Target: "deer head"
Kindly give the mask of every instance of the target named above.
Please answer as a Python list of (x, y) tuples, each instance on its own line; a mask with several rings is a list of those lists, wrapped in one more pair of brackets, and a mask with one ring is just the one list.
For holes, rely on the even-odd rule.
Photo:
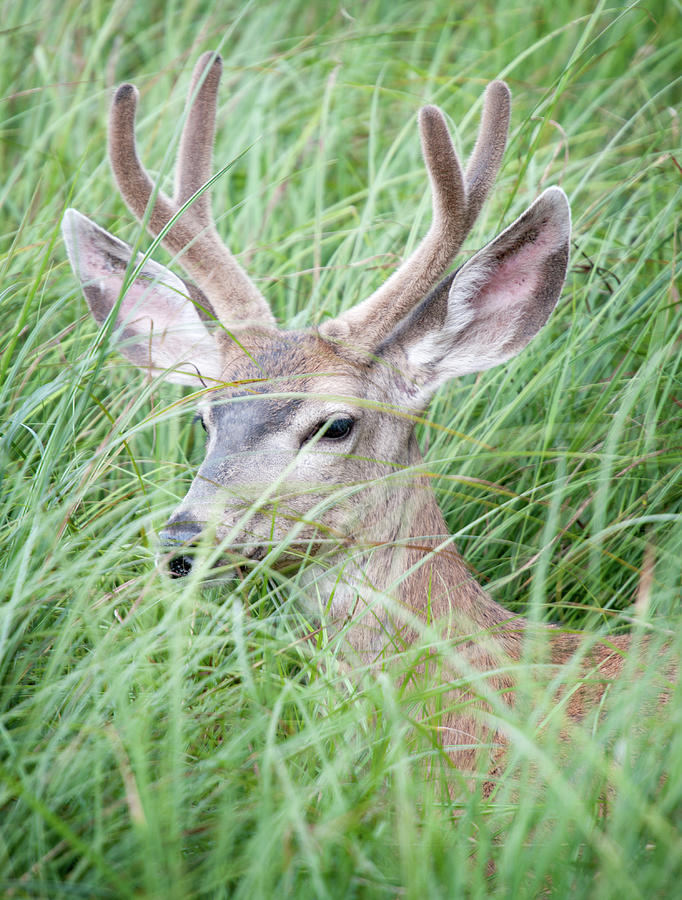
[(223, 63), (217, 53), (205, 53), (195, 67), (177, 162), (175, 196), (172, 200), (157, 189), (137, 158), (134, 131), (137, 90), (127, 83), (117, 89), (111, 110), (108, 150), (118, 186), (129, 208), (168, 249), (191, 277), (186, 281), (141, 255), (131, 261), (132, 249), (72, 209), (62, 223), (69, 256), (95, 320), (101, 325), (112, 315), (122, 354), (145, 371), (200, 391), (199, 413), (207, 434), (206, 456), (184, 500), (166, 525), (162, 540), (175, 550), (167, 562), (172, 575), (182, 577), (193, 568), (192, 545), (206, 529), (240, 558), (259, 559), (276, 546), (280, 564), (340, 552), (342, 548), (386, 545), (405, 533), (406, 518), (431, 534), (442, 533), (445, 524), (413, 510), (436, 504), (431, 491), (418, 492), (414, 467), (420, 459), (414, 434), (415, 417), (423, 413), (437, 388), (452, 377), (490, 368), (518, 354), (547, 321), (563, 286), (569, 252), (570, 214), (566, 194), (550, 186), (516, 221), (454, 272), (446, 274), (491, 189), (503, 157), (510, 115), (510, 93), (504, 82), (494, 81), (486, 89), (478, 137), (466, 171), (462, 170), (441, 111), (430, 105), (419, 113), (421, 144), (432, 190), (432, 226), (416, 250), (372, 296), (314, 330), (279, 330), (265, 299), (215, 233), (208, 197), (217, 91)]

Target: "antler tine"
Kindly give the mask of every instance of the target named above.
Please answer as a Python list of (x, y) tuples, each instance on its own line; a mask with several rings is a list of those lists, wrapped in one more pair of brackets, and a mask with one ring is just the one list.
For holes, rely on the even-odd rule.
[(340, 339), (352, 335), (354, 340), (359, 339), (364, 347), (373, 346), (390, 327), (385, 317), (389, 316), (391, 325), (397, 323), (433, 285), (433, 271), (441, 272), (445, 270), (464, 239), (462, 210), (466, 207), (465, 190), (461, 167), (442, 112), (436, 106), (426, 106), (419, 111), (419, 125), (423, 156), (428, 172), (432, 193), (432, 221), (428, 232), (410, 258), (404, 262), (374, 294), (339, 317), (323, 324), (320, 330), (325, 336)]
[[(175, 203), (179, 208), (211, 178), (213, 146), (214, 142), (217, 92), (222, 72), (222, 58), (210, 50), (200, 57), (195, 67), (187, 99), (188, 109), (179, 147), (175, 176)], [(208, 190), (193, 202), (192, 215), (206, 227), (213, 226)]]
[(496, 79), (488, 85), (484, 94), (483, 109), (477, 140), (466, 169), (467, 210), (466, 233), (471, 229), (492, 187), (500, 168), (506, 146), (511, 112), (511, 93), (505, 82)]
[[(122, 84), (115, 93), (110, 115), (109, 142), (110, 162), (121, 194), (128, 207), (138, 219), (142, 219), (154, 188), (153, 182), (142, 165), (137, 154), (135, 138), (135, 119), (139, 93), (132, 84)], [(158, 234), (173, 215), (172, 204), (163, 193), (159, 190), (154, 208), (150, 216), (148, 226), (151, 233)]]
[[(235, 319), (253, 321), (273, 325), (274, 320), (268, 304), (216, 233), (207, 191), (196, 198), (164, 236), (162, 243), (179, 261), (204, 294), (222, 324), (235, 323)], [(217, 90), (222, 70), (222, 60), (218, 54), (209, 51), (201, 56), (194, 70), (188, 101), (190, 106), (181, 138), (176, 171), (176, 196), (172, 201), (159, 189), (147, 225), (152, 236), (157, 237), (185, 203), (203, 186), (210, 176)], [(123, 84), (116, 91), (110, 113), (109, 152), (112, 168), (123, 199), (136, 217), (142, 220), (154, 192), (154, 184), (138, 158), (135, 139), (135, 120), (138, 92), (132, 84)]]
[(487, 87), (484, 97), (484, 106), (476, 144), (464, 177), (442, 112), (436, 106), (426, 106), (419, 111), (419, 122), (422, 150), (432, 190), (432, 223), (425, 237), (414, 252), (378, 290), (367, 299), (334, 319), (324, 323), (319, 330), (323, 335), (335, 339), (349, 339), (361, 349), (373, 349), (390, 331), (435, 285), (445, 273), (474, 223), (498, 173), (505, 147), (510, 115), (510, 92), (505, 83), (497, 80)]

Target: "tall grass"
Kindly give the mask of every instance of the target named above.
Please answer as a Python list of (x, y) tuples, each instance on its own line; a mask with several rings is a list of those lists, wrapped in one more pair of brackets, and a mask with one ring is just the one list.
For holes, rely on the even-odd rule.
[[(3, 6), (0, 272), (1, 539), (0, 880), (5, 897), (66, 897), (514, 897), (667, 898), (678, 895), (682, 868), (682, 702), (674, 674), (670, 702), (653, 710), (663, 653), (679, 657), (682, 538), (679, 254), (681, 37), (678, 1), (623, 5), (416, 2), (318, 3), (52, 3), (34, 1)], [(226, 59), (215, 164), (234, 162), (212, 192), (220, 228), (266, 294), (281, 322), (312, 324), (368, 295), (426, 229), (430, 210), (414, 121), (424, 101), (445, 107), (460, 150), (471, 148), (482, 86), (494, 76), (505, 77), (515, 93), (511, 138), (496, 192), (466, 244), (472, 251), (528, 205), (543, 186), (559, 182), (571, 196), (574, 218), (572, 265), (562, 301), (549, 325), (518, 360), (440, 391), (419, 434), (441, 506), (465, 556), (494, 597), (513, 609), (593, 631), (627, 626), (652, 640), (640, 650), (645, 663), (610, 699), (608, 714), (577, 727), (568, 748), (559, 743), (551, 691), (507, 716), (512, 745), (508, 767), (489, 800), (459, 781), (418, 717), (420, 695), (405, 695), (390, 676), (349, 679), (331, 647), (303, 642), (296, 583), (266, 571), (231, 590), (170, 583), (155, 570), (156, 532), (189, 483), (200, 442), (180, 388), (145, 384), (96, 332), (65, 259), (58, 229), (63, 210), (72, 204), (124, 239), (135, 242), (140, 232), (114, 192), (105, 155), (105, 124), (112, 85), (133, 79), (142, 90), (139, 139), (146, 164), (169, 175), (190, 67), (201, 50), (218, 47)]]

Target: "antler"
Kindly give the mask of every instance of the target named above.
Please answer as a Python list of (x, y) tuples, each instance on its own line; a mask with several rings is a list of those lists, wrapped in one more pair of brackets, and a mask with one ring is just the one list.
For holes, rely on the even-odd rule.
[(321, 326), (320, 331), (326, 337), (349, 340), (362, 349), (372, 350), (392, 329), (437, 283), (445, 273), (474, 223), (498, 173), (506, 144), (510, 116), (511, 96), (507, 85), (501, 81), (492, 81), (485, 91), (482, 115), (477, 140), (464, 177), (442, 112), (436, 106), (427, 106), (420, 109), (419, 122), (422, 150), (432, 190), (432, 223), (425, 237), (414, 252), (373, 295), (364, 301)]
[[(217, 234), (212, 216), (208, 190), (196, 198), (164, 236), (161, 242), (180, 262), (205, 295), (220, 321), (225, 324), (238, 318), (268, 324), (275, 324), (268, 304)], [(188, 97), (189, 109), (181, 138), (176, 167), (175, 196), (172, 201), (162, 191), (157, 191), (147, 226), (153, 237), (158, 236), (180, 209), (210, 179), (217, 92), (222, 70), (222, 58), (213, 51), (203, 54), (196, 64)], [(116, 90), (110, 114), (109, 151), (112, 168), (123, 199), (136, 217), (142, 220), (154, 191), (154, 184), (137, 156), (135, 137), (135, 117), (139, 93), (132, 84), (123, 84)]]

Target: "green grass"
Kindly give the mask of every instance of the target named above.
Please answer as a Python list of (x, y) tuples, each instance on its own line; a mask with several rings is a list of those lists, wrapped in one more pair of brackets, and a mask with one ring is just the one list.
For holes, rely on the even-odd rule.
[[(596, 8), (587, 3), (475, 4), (445, 2), (285, 3), (56, 4), (35, 0), (3, 6), (0, 246), (0, 678), (0, 889), (6, 897), (341, 897), (673, 898), (682, 878), (682, 697), (676, 685), (667, 706), (647, 712), (660, 672), (660, 641), (680, 659), (682, 405), (679, 276), (680, 261), (682, 9), (676, 0)], [(220, 230), (246, 263), (283, 323), (310, 325), (366, 296), (425, 231), (430, 211), (414, 118), (422, 102), (444, 107), (463, 153), (472, 147), (481, 90), (491, 77), (506, 77), (514, 93), (511, 138), (498, 186), (465, 247), (472, 251), (523, 210), (545, 185), (560, 183), (571, 197), (574, 220), (572, 263), (562, 301), (550, 324), (519, 359), (441, 390), (419, 432), (439, 500), (463, 554), (495, 597), (510, 608), (590, 630), (629, 627), (652, 634), (644, 670), (613, 691), (608, 714), (588, 721), (561, 747), (551, 691), (507, 717), (513, 743), (508, 766), (490, 800), (460, 783), (416, 717), (421, 695), (405, 695), (390, 676), (349, 678), (325, 643), (305, 644), (294, 582), (256, 577), (231, 592), (170, 583), (155, 570), (156, 532), (188, 484), (202, 450), (180, 388), (147, 385), (97, 333), (70, 270), (58, 229), (64, 208), (73, 205), (122, 238), (134, 242), (140, 231), (114, 192), (105, 152), (106, 111), (114, 84), (132, 79), (142, 90), (138, 140), (147, 166), (169, 174), (190, 69), (199, 52), (216, 46), (225, 58), (215, 165), (234, 162), (212, 193)]]

